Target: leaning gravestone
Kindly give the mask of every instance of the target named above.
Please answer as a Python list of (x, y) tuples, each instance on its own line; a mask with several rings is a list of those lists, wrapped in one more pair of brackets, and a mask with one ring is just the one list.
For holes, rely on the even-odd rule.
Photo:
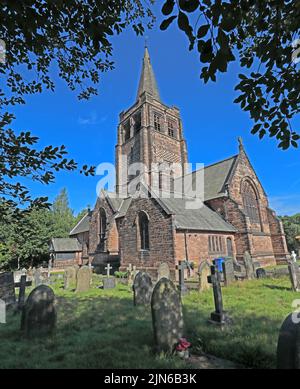
[(67, 290), (74, 290), (76, 289), (77, 273), (77, 269), (74, 267), (67, 267), (64, 274), (64, 289)]
[(223, 269), (224, 279), (225, 286), (227, 286), (231, 284), (235, 281), (234, 271), (233, 260), (228, 258), (228, 259), (225, 260), (222, 265)]
[(210, 264), (206, 261), (205, 261), (200, 264), (198, 269), (199, 281), (199, 291), (201, 292), (209, 289), (211, 286), (208, 282), (208, 277), (210, 274)]
[(31, 337), (50, 334), (54, 330), (56, 322), (57, 316), (55, 305), (55, 296), (53, 290), (48, 286), (44, 285), (40, 285), (33, 290), (30, 294), (23, 308), (21, 322), (21, 330), (24, 331), (26, 337)]
[(300, 272), (298, 264), (294, 262), (289, 262), (288, 266), (290, 277), (291, 282), (293, 291), (299, 292), (300, 290)]
[(247, 251), (245, 251), (244, 256), (244, 261), (246, 273), (246, 277), (247, 279), (251, 279), (255, 278), (254, 267), (252, 258), (249, 252)]
[(16, 300), (15, 294), (14, 277), (13, 272), (5, 272), (0, 274), (0, 299), (4, 301), (5, 301), (6, 305), (10, 305), (15, 304)]
[(282, 325), (279, 334), (278, 342), (277, 347), (277, 369), (300, 369), (300, 323), (293, 320), (294, 314), (295, 313), (291, 313), (285, 320)]
[(76, 292), (84, 292), (89, 290), (90, 289), (91, 279), (91, 272), (89, 267), (87, 266), (83, 266), (78, 270), (77, 277), (77, 285)]
[(158, 268), (158, 275), (157, 280), (158, 282), (161, 278), (165, 278), (170, 279), (170, 270), (169, 265), (165, 262), (161, 262)]
[(166, 278), (162, 278), (157, 283), (154, 288), (151, 300), (152, 322), (153, 323), (154, 337), (157, 351), (173, 352), (175, 346), (183, 335), (184, 324), (181, 300), (179, 293), (173, 282)]
[(151, 300), (152, 288), (153, 290), (151, 277), (146, 273), (142, 272), (138, 272), (134, 279), (133, 285), (134, 299), (134, 305), (146, 305), (150, 303)]

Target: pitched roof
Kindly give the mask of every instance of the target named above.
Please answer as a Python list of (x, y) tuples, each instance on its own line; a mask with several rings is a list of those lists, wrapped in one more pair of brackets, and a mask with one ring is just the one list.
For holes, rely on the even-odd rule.
[(176, 228), (181, 229), (186, 229), (206, 231), (225, 232), (236, 232), (236, 228), (224, 220), (221, 216), (211, 209), (204, 204), (203, 205), (194, 209), (191, 208), (193, 204), (193, 199), (160, 198), (159, 200), (169, 209), (171, 214), (175, 215), (175, 224)]
[(77, 239), (73, 238), (52, 238), (51, 241), (50, 245), (51, 251), (58, 252), (74, 252), (81, 251), (82, 249), (80, 244)]
[[(226, 159), (208, 166), (204, 166), (204, 201), (210, 200), (216, 198), (224, 196), (226, 194), (225, 185), (227, 182), (235, 165), (238, 155), (234, 156)], [(188, 193), (189, 189), (196, 188), (195, 182), (196, 176), (196, 172), (200, 172), (200, 170), (190, 173), (192, 176), (191, 184), (192, 188), (185, 188), (185, 192)]]
[(89, 231), (89, 227), (90, 217), (91, 217), (89, 213), (88, 213), (82, 217), (82, 218), (77, 224), (71, 231), (69, 234), (70, 236)]
[(160, 97), (158, 88), (153, 69), (151, 63), (148, 49), (149, 48), (145, 47), (145, 51), (143, 61), (142, 71), (138, 89), (137, 97), (137, 101), (141, 95), (145, 92), (147, 92), (153, 96), (153, 98), (160, 101)]

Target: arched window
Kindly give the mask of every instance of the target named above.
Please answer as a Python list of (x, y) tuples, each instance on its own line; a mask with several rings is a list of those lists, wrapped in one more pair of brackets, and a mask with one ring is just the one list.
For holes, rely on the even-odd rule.
[(249, 218), (252, 223), (260, 223), (259, 207), (258, 203), (258, 199), (256, 193), (252, 184), (248, 181), (246, 181), (243, 185), (242, 193), (243, 203), (244, 209), (246, 214)]
[(145, 212), (140, 212), (139, 215), (139, 224), (140, 240), (140, 244), (141, 250), (149, 250), (149, 220)]
[(105, 210), (102, 208), (100, 208), (99, 215), (99, 240), (100, 238), (99, 246), (100, 250), (104, 250), (105, 246), (105, 239), (107, 223), (107, 219)]

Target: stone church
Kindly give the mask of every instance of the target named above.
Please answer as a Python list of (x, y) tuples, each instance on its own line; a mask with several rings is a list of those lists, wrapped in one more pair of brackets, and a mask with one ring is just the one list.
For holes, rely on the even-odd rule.
[[(180, 177), (189, 177), (192, 184), (197, 175), (197, 171), (191, 173), (187, 172), (188, 154), (179, 108), (166, 106), (161, 100), (147, 47), (145, 48), (142, 69), (137, 96), (134, 105), (120, 114), (116, 149), (116, 184), (115, 193), (102, 191), (93, 210), (80, 221), (70, 233), (70, 242), (76, 239), (81, 249), (79, 263), (99, 264), (117, 260), (120, 264), (120, 271), (125, 271), (129, 264), (135, 265), (138, 270), (145, 270), (156, 278), (157, 269), (161, 262), (167, 262), (174, 277), (176, 265), (181, 260), (187, 260), (194, 263), (195, 269), (202, 261), (210, 261), (221, 256), (230, 256), (241, 262), (246, 249), (262, 266), (286, 261), (288, 253), (284, 231), (281, 222), (269, 205), (268, 198), (246, 152), (241, 139), (239, 139), (238, 153), (223, 160), (202, 168), (204, 185), (202, 197), (202, 206), (195, 209), (186, 206), (190, 196), (176, 196), (174, 188)], [(143, 163), (143, 170), (130, 172), (129, 167), (137, 163)], [(173, 166), (177, 167), (166, 174), (165, 166)], [(171, 195), (167, 196), (160, 195), (166, 190)]]

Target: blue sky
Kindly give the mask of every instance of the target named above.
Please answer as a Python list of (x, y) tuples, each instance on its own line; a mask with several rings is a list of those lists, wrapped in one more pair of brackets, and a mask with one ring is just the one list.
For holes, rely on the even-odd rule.
[[(242, 112), (238, 105), (233, 103), (236, 93), (234, 89), (241, 69), (235, 64), (231, 65), (227, 74), (218, 76), (217, 83), (204, 84), (200, 77), (200, 64), (197, 53), (188, 51), (188, 43), (184, 35), (173, 26), (165, 32), (158, 31), (159, 20), (154, 30), (147, 32), (149, 51), (163, 102), (180, 108), (188, 150), (189, 162), (209, 164), (230, 156), (236, 154), (238, 150), (237, 136), (242, 136), (247, 153), (269, 197), (271, 206), (280, 214), (293, 214), (300, 211), (300, 166), (299, 151), (294, 149), (283, 151), (277, 148), (275, 140), (267, 138), (262, 141), (250, 134), (251, 124), (247, 113)], [(99, 87), (99, 95), (86, 102), (77, 100), (76, 93), (70, 91), (64, 82), (60, 80), (53, 69), (52, 75), (56, 83), (56, 91), (28, 97), (26, 105), (17, 107), (14, 111), (18, 119), (14, 122), (16, 130), (29, 130), (40, 138), (40, 146), (51, 144), (56, 145), (64, 144), (72, 157), (81, 164), (97, 165), (103, 162), (114, 162), (114, 150), (116, 142), (118, 119), (119, 113), (134, 103), (140, 74), (144, 47), (144, 38), (138, 37), (132, 31), (128, 31), (113, 39), (115, 70), (103, 75)], [(77, 173), (62, 172), (57, 174), (55, 183), (48, 186), (27, 182), (33, 196), (48, 196), (51, 202), (64, 186), (68, 189), (71, 206), (76, 213), (89, 204), (92, 208), (96, 199), (96, 187), (99, 177), (85, 177)], [(300, 119), (296, 118), (295, 123), (299, 129)]]

